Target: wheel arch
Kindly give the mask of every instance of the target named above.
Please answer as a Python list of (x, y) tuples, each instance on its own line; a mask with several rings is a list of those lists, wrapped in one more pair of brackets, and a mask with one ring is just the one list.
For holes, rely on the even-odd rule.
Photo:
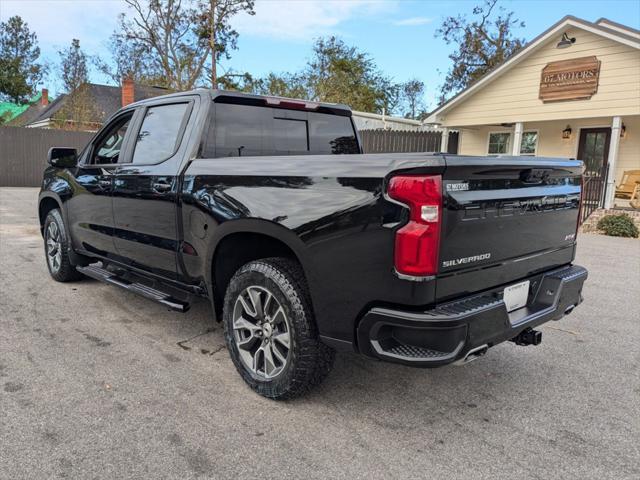
[(276, 257), (290, 258), (300, 264), (307, 282), (310, 268), (307, 256), (305, 245), (295, 232), (275, 223), (263, 220), (250, 220), (242, 219), (224, 223), (218, 227), (209, 254), (209, 277), (207, 283), (209, 294), (218, 318), (221, 311), (225, 292), (229, 282), (234, 273), (243, 265), (251, 261), (263, 258)]
[(45, 232), (43, 232), (45, 220), (49, 212), (54, 209), (59, 209), (66, 227), (66, 221), (64, 213), (62, 207), (62, 203), (58, 197), (54, 194), (50, 192), (47, 192), (40, 195), (38, 206), (38, 212), (40, 228), (41, 236)]

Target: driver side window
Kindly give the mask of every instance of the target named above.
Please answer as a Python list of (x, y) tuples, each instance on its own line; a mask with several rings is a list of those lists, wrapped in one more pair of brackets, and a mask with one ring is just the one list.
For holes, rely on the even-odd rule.
[(94, 146), (91, 163), (96, 164), (115, 164), (119, 162), (125, 136), (133, 115), (132, 113), (117, 120), (111, 127), (107, 129)]

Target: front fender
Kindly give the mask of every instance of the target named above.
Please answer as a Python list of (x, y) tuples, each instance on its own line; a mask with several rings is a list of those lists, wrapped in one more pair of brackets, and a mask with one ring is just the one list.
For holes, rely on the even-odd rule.
[(44, 219), (40, 214), (42, 204), (45, 199), (51, 199), (57, 203), (58, 207), (61, 211), (66, 230), (70, 232), (68, 221), (67, 208), (66, 201), (73, 195), (72, 186), (66, 177), (70, 174), (65, 170), (61, 170), (50, 167), (45, 170), (42, 184), (38, 199), (38, 209), (40, 224), (40, 228), (42, 233)]

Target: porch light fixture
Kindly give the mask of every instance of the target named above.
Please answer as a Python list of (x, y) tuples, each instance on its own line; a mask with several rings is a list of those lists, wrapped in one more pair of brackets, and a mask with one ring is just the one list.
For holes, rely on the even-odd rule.
[(571, 138), (572, 130), (570, 126), (571, 125), (567, 125), (565, 129), (562, 132), (562, 138), (565, 139), (569, 139)]
[(623, 122), (621, 126), (620, 137), (624, 139), (626, 136), (626, 127), (624, 123)]
[(557, 44), (557, 48), (562, 49), (567, 48), (571, 46), (575, 43), (576, 39), (575, 37), (569, 37), (565, 31), (560, 41)]

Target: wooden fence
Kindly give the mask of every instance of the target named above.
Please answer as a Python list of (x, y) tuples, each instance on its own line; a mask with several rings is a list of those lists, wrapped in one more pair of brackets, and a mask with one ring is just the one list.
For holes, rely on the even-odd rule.
[[(0, 186), (24, 187), (23, 186), (35, 187), (41, 184), (43, 170), (45, 169), (48, 150), (54, 146), (74, 147), (81, 150), (92, 137), (93, 133), (49, 129), (14, 127), (0, 127)], [(425, 132), (384, 130), (361, 130), (360, 135), (365, 153), (420, 152), (439, 152), (441, 143), (441, 132), (423, 131)], [(450, 132), (448, 153), (456, 153), (458, 146), (458, 132)]]
[(93, 133), (49, 129), (14, 127), (0, 127), (0, 187), (6, 186), (19, 187), (33, 187), (40, 186), (42, 181), (42, 174), (47, 164), (46, 162), (48, 150), (54, 146), (74, 147), (80, 150), (92, 139)]
[[(419, 152), (440, 152), (442, 132), (426, 131), (415, 131), (383, 130), (362, 130), (359, 132), (365, 153)], [(448, 153), (457, 153), (458, 145), (458, 132), (449, 132)]]

